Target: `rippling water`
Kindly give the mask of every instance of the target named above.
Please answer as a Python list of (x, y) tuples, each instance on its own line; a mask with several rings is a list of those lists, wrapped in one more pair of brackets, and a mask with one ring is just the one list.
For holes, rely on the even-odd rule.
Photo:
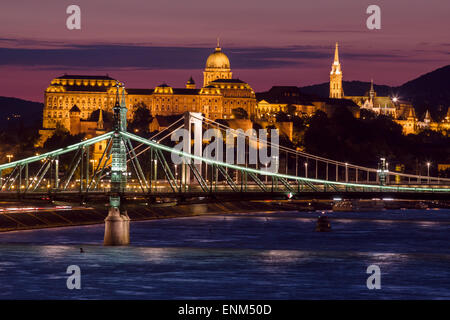
[[(366, 213), (330, 213), (333, 231), (329, 233), (315, 233), (314, 229), (317, 213), (269, 213), (194, 217), (131, 223), (131, 245), (126, 247), (102, 247), (104, 225), (0, 233), (0, 298), (5, 299), (256, 299), (450, 299), (450, 210), (404, 210)], [(368, 290), (366, 286), (366, 267), (376, 263), (381, 269), (381, 290)], [(78, 265), (81, 269), (81, 290), (68, 290), (66, 286), (68, 265)], [(86, 252), (80, 253), (80, 246)]]

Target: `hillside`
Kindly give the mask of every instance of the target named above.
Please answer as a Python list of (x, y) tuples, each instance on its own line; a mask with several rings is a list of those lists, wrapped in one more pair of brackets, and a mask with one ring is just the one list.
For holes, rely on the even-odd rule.
[(0, 128), (3, 129), (7, 127), (8, 125), (13, 124), (23, 123), (25, 125), (31, 125), (42, 121), (43, 104), (41, 103), (24, 100), (16, 98), (8, 97), (0, 97)]
[(397, 88), (400, 96), (407, 97), (411, 100), (420, 114), (425, 112), (428, 107), (433, 117), (436, 114), (441, 116), (446, 113), (448, 108), (450, 105), (450, 65), (449, 65), (426, 74), (408, 82)]

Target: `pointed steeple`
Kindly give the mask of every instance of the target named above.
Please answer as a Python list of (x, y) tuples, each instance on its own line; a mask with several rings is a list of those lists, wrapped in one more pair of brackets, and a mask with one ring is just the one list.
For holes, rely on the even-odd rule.
[(336, 42), (335, 53), (334, 61), (335, 65), (336, 63), (339, 64), (339, 57), (338, 42)]
[(369, 96), (371, 101), (373, 101), (373, 100), (375, 96), (375, 92), (374, 88), (373, 79), (371, 79), (371, 84), (369, 92)]
[(121, 127), (121, 131), (127, 131), (127, 111), (125, 95), (125, 88), (122, 84), (122, 93), (120, 105), (121, 109), (120, 108)]
[(409, 110), (409, 114), (407, 119), (410, 120), (414, 120), (416, 119), (415, 110), (415, 109), (411, 107)]
[(424, 118), (424, 122), (426, 123), (430, 123), (431, 121), (432, 120), (428, 109), (427, 110)]
[(115, 131), (119, 131), (121, 128), (121, 107), (119, 99), (120, 99), (120, 94), (119, 90), (120, 86), (119, 82), (117, 80), (116, 85), (117, 90), (116, 95), (116, 99), (115, 104), (113, 108), (113, 127)]

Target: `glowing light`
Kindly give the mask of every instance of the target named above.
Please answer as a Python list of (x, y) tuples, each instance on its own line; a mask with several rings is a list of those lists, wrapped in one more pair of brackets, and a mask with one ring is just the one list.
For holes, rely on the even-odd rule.
[[(119, 132), (122, 136), (161, 150), (177, 154), (181, 157), (184, 157), (192, 159), (196, 159), (208, 164), (214, 164), (233, 169), (259, 174), (299, 181), (304, 181), (322, 184), (330, 184), (330, 181), (325, 180), (294, 176), (271, 172), (261, 171), (256, 169), (243, 167), (236, 165), (198, 156), (180, 151), (176, 151), (170, 147), (150, 141), (147, 139), (140, 137), (128, 132)], [(334, 185), (348, 186), (366, 188), (373, 188), (379, 190), (409, 191), (418, 192), (430, 191), (437, 192), (443, 192), (450, 193), (450, 188), (441, 188), (419, 187), (406, 187), (394, 186), (372, 185), (353, 183), (333, 181)]]

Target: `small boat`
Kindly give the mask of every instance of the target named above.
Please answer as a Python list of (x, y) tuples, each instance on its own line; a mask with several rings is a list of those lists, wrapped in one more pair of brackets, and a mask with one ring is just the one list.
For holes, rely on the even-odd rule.
[(332, 209), (335, 212), (346, 212), (353, 211), (353, 205), (352, 201), (348, 200), (342, 200), (344, 201), (339, 201), (334, 203)]
[(429, 207), (426, 203), (422, 202), (419, 202), (415, 204), (415, 209), (428, 209)]
[(315, 231), (318, 232), (327, 232), (331, 231), (331, 225), (328, 217), (323, 215), (321, 216), (319, 216), (317, 221)]

